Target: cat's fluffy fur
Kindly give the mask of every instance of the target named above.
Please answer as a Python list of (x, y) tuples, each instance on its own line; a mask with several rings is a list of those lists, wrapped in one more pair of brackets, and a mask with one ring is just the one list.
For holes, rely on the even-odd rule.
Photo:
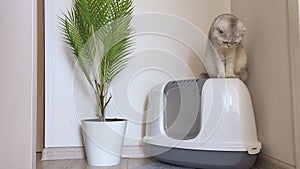
[(246, 29), (242, 22), (238, 18), (231, 14), (222, 14), (215, 19), (212, 24), (209, 33), (208, 37), (210, 42), (207, 49), (207, 57), (214, 57), (207, 59), (215, 63), (209, 63), (205, 66), (210, 66), (214, 65), (215, 71), (212, 67), (210, 72), (208, 71), (210, 77), (227, 78), (240, 78), (241, 80), (246, 81), (248, 76), (247, 71), (247, 55), (245, 50), (243, 47), (242, 42), (245, 32), (246, 34)]

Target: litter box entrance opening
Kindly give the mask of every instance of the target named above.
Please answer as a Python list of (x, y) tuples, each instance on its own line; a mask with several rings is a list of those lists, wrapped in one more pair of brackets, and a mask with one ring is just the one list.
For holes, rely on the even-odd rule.
[(164, 128), (167, 135), (172, 138), (180, 140), (186, 140), (195, 138), (199, 133), (201, 129), (201, 95), (202, 87), (205, 81), (206, 80), (183, 80), (179, 81), (172, 81), (167, 84), (164, 90)]

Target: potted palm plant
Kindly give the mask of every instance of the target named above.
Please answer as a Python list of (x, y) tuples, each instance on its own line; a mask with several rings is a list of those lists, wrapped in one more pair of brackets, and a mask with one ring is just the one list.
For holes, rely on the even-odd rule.
[(112, 96), (108, 92), (109, 86), (114, 78), (124, 69), (130, 58), (127, 56), (132, 52), (133, 38), (131, 24), (133, 9), (133, 4), (131, 0), (73, 0), (71, 9), (65, 13), (60, 19), (60, 27), (66, 42), (70, 48), (88, 83), (94, 92), (97, 103), (97, 119), (90, 119), (82, 120), (82, 128), (87, 160), (90, 165), (99, 166), (115, 165), (119, 163), (121, 154), (126, 126), (127, 121), (123, 119), (106, 119), (106, 109), (111, 100)]

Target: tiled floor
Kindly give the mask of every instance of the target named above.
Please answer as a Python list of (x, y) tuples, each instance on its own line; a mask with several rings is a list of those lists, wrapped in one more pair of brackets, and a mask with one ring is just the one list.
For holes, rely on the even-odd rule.
[(121, 163), (119, 165), (108, 167), (98, 167), (88, 166), (86, 160), (82, 159), (83, 160), (66, 160), (46, 161), (40, 161), (41, 157), (41, 153), (37, 153), (37, 169), (130, 169), (141, 166), (149, 164), (156, 161), (156, 160), (150, 158), (144, 159), (122, 159)]
[[(121, 163), (119, 165), (107, 167), (100, 167), (88, 166), (86, 160), (82, 159), (78, 160), (66, 160), (46, 161), (40, 161), (41, 157), (41, 153), (37, 153), (37, 169), (131, 169), (142, 166), (147, 165), (151, 163), (157, 162), (156, 160), (151, 158), (143, 159), (122, 159)], [(257, 169), (256, 167), (252, 167), (251, 169)]]

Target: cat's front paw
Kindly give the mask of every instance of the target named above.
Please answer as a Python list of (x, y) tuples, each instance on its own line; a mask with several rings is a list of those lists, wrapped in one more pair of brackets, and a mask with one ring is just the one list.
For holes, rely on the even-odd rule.
[(228, 73), (227, 75), (226, 73), (226, 78), (238, 78), (236, 77), (238, 76), (233, 73)]
[(225, 72), (219, 72), (217, 77), (220, 78), (225, 78), (226, 76), (225, 77)]

